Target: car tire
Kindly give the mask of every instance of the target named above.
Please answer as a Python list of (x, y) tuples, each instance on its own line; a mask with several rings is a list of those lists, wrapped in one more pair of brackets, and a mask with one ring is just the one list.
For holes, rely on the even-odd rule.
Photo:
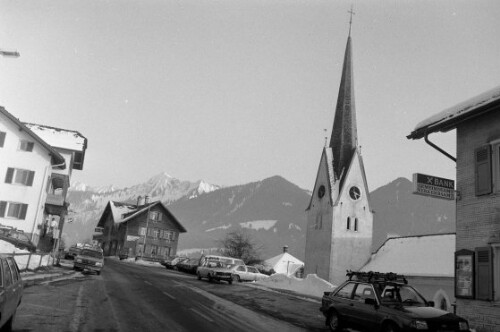
[(235, 275), (234, 278), (234, 280), (238, 282), (242, 282), (242, 281), (239, 275)]
[(96, 274), (99, 275), (101, 274), (101, 271), (96, 271)]
[(335, 310), (331, 310), (329, 313), (327, 321), (327, 324), (330, 331), (334, 332), (338, 332), (342, 330), (340, 322), (340, 319), (337, 312)]
[(382, 330), (384, 332), (399, 332), (399, 328), (393, 323), (389, 322), (390, 323), (385, 324)]
[(200, 273), (197, 273), (197, 279), (199, 280), (203, 279), (202, 278)]
[(17, 309), (10, 318), (0, 330), (0, 331), (5, 332), (12, 332), (14, 323), (14, 319), (16, 314)]
[(232, 279), (229, 279), (228, 282), (230, 285), (234, 282), (233, 281)]
[(209, 273), (208, 276), (208, 282), (212, 283), (210, 282), (212, 282), (212, 277)]

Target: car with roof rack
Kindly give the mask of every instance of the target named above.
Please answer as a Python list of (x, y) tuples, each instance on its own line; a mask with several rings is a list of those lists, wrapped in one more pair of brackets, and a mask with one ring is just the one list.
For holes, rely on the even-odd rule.
[(331, 331), (340, 331), (348, 327), (363, 331), (399, 332), (416, 331), (451, 332), (463, 332), (470, 331), (467, 320), (446, 311), (435, 308), (433, 301), (428, 301), (414, 288), (408, 284), (407, 280), (404, 276), (392, 273), (364, 272), (357, 272), (349, 271), (347, 275), (348, 279), (332, 292), (324, 292), (320, 309), (326, 319), (325, 323)]

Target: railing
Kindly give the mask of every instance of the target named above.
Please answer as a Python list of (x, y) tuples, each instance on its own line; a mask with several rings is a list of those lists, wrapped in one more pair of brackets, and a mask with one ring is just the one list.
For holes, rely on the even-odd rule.
[(51, 253), (14, 253), (16, 252), (7, 255), (13, 256), (21, 272), (34, 271), (42, 267), (55, 265), (57, 258)]

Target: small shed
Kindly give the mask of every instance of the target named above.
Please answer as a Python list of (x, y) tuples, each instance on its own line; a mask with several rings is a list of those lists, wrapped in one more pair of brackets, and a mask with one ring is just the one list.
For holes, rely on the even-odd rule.
[(304, 266), (304, 262), (291, 255), (287, 252), (289, 247), (285, 246), (283, 249), (283, 253), (274, 257), (270, 258), (265, 261), (265, 266), (270, 269), (272, 268), (276, 273), (280, 273), (288, 275), (294, 275), (298, 270)]

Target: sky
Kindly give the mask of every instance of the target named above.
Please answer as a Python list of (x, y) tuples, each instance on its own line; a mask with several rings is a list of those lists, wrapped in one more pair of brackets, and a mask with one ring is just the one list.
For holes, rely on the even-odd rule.
[[(0, 57), (0, 104), (22, 121), (79, 131), (88, 141), (84, 170), (73, 172), (72, 180), (95, 186), (131, 187), (163, 172), (181, 180), (200, 180), (223, 186), (239, 185), (279, 175), (305, 189), (312, 189), (326, 136), (330, 138), (349, 26), (349, 9), (354, 8), (352, 31), (354, 82), (358, 133), (369, 189), (373, 190), (400, 177), (410, 178), (414, 172), (455, 179), (455, 163), (420, 140), (413, 141), (406, 138), (420, 121), (500, 84), (500, 1), (441, 1), (223, 0), (201, 1), (181, 0), (64, 0), (24, 1), (0, 0), (0, 49), (19, 51), (20, 58)], [(455, 132), (430, 135), (430, 140), (455, 155)]]

